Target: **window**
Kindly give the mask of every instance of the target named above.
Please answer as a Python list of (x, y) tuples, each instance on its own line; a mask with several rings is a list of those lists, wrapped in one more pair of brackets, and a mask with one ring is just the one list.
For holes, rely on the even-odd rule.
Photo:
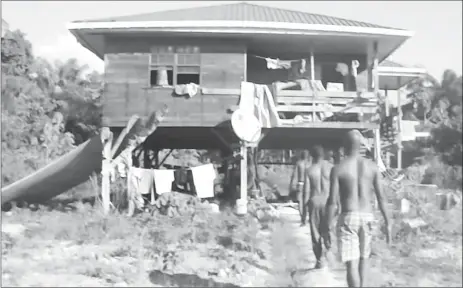
[(169, 86), (193, 83), (200, 85), (200, 71), (201, 55), (198, 47), (194, 46), (180, 46), (176, 47), (170, 46), (156, 46), (151, 49), (150, 74), (150, 82), (151, 86)]

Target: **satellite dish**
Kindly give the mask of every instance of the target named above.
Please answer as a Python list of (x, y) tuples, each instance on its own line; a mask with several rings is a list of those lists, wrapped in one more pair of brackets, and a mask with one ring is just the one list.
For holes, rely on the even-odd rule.
[(231, 123), (233, 130), (237, 137), (243, 141), (251, 143), (256, 143), (260, 140), (262, 126), (258, 119), (254, 115), (250, 114), (238, 109), (232, 114), (231, 119)]

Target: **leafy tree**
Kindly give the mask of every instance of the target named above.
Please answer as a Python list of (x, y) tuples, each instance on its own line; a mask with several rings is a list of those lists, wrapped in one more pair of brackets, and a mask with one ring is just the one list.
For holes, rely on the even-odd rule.
[(439, 81), (430, 75), (423, 77), (412, 82), (407, 88), (413, 92), (409, 94), (409, 97), (413, 99), (415, 116), (419, 119), (426, 121), (424, 122), (430, 121), (433, 123), (439, 123), (450, 116), (450, 117), (454, 117), (461, 113), (462, 93), (462, 76), (458, 76), (453, 70), (446, 70), (444, 73), (441, 81)]
[(446, 70), (443, 74), (441, 81), (438, 81), (429, 75), (412, 83), (409, 87), (413, 91), (409, 96), (413, 99), (416, 108), (414, 112), (422, 111), (414, 115), (432, 125), (430, 143), (434, 150), (445, 164), (451, 165), (462, 166), (462, 99), (462, 76), (458, 76), (453, 70)]
[[(31, 44), (20, 31), (6, 32), (2, 40), (2, 48), (1, 52), (2, 68), (2, 185), (6, 185), (25, 176), (42, 167), (52, 160), (63, 155), (72, 149), (75, 145), (87, 139), (98, 127), (100, 119), (99, 95), (102, 91), (101, 79), (95, 72), (88, 78), (83, 74), (85, 67), (79, 66), (76, 60), (71, 60), (53, 65), (43, 59), (34, 57)], [(83, 127), (80, 132), (73, 127)], [(75, 136), (81, 137), (76, 142)]]

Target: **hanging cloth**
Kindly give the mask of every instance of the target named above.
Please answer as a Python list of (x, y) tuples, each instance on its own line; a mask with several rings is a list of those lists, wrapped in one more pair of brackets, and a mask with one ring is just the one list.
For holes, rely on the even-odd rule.
[(216, 173), (213, 164), (206, 164), (201, 166), (193, 167), (191, 169), (194, 183), (197, 196), (200, 198), (210, 198), (214, 197), (214, 180), (216, 177)]
[(265, 59), (267, 63), (267, 69), (290, 69), (291, 67), (291, 62), (293, 61), (286, 61), (278, 59), (265, 58)]

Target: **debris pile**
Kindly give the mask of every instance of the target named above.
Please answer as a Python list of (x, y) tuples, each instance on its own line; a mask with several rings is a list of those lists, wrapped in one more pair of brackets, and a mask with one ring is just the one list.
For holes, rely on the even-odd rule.
[(250, 200), (248, 204), (248, 210), (250, 214), (256, 218), (261, 222), (268, 222), (273, 221), (279, 218), (279, 211), (275, 209), (272, 205), (268, 204), (265, 200), (261, 199), (258, 199), (254, 200)]
[(186, 215), (193, 214), (201, 202), (200, 203), (200, 199), (190, 195), (182, 193), (174, 192), (164, 193), (154, 202), (153, 209), (152, 213), (157, 212), (164, 215), (168, 215), (169, 217), (173, 217), (181, 215)]

